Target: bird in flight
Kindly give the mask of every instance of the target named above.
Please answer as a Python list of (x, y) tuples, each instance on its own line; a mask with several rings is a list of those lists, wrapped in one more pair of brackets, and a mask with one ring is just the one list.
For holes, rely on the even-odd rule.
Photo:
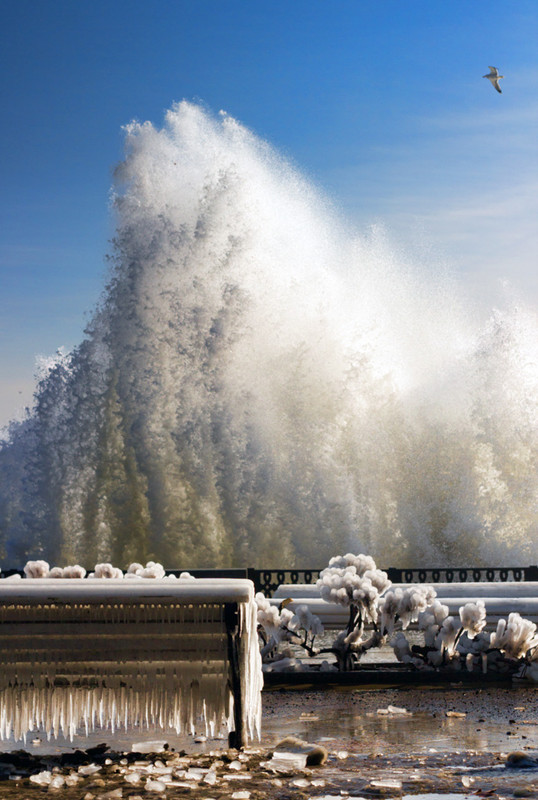
[(494, 87), (497, 91), (497, 92), (502, 93), (502, 91), (499, 85), (499, 80), (505, 77), (503, 75), (499, 75), (498, 68), (491, 66), (489, 67), (490, 72), (482, 77), (489, 79)]

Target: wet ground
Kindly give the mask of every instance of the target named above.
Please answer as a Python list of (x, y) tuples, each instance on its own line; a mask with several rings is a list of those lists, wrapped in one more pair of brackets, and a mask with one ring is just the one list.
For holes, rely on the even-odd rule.
[[(156, 754), (132, 754), (133, 742), (143, 749), (159, 750), (165, 741), (161, 732), (113, 736), (106, 730), (72, 743), (27, 743), (25, 756), (0, 755), (0, 798), (30, 800), (52, 794), (67, 800), (112, 800), (116, 798), (173, 798), (253, 800), (319, 800), (323, 798), (440, 795), (510, 797), (538, 797), (538, 768), (507, 768), (507, 755), (515, 750), (532, 757), (538, 755), (538, 688), (464, 690), (456, 686), (447, 689), (415, 690), (276, 691), (263, 693), (263, 739), (244, 752), (228, 751), (224, 739), (196, 743), (192, 737), (166, 736), (168, 748)], [(271, 763), (272, 750), (283, 737), (291, 735), (324, 746), (329, 754), (326, 764), (317, 767), (279, 766)], [(74, 752), (97, 742), (105, 742), (115, 751)], [(147, 744), (149, 738), (160, 739), (160, 743)], [(13, 743), (4, 743), (6, 750), (13, 750)], [(33, 782), (43, 772), (42, 783)]]
[[(538, 688), (498, 689), (469, 689), (456, 686), (450, 688), (365, 690), (272, 692), (264, 693), (263, 740), (272, 744), (284, 735), (294, 734), (301, 738), (317, 740), (328, 737), (353, 752), (360, 752), (366, 747), (370, 754), (396, 754), (404, 752), (428, 753), (433, 748), (439, 752), (465, 750), (488, 753), (498, 753), (538, 746)], [(390, 707), (405, 709), (408, 713), (383, 713)]]

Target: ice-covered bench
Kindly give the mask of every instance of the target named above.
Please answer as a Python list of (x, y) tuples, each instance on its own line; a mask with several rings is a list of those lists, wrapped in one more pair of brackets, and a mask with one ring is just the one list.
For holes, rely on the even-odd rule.
[(51, 734), (73, 735), (80, 726), (143, 727), (152, 724), (193, 731), (202, 718), (210, 733), (226, 724), (231, 746), (242, 747), (249, 737), (260, 733), (262, 675), (256, 629), (256, 609), (253, 583), (248, 580), (216, 579), (202, 580), (24, 579), (16, 581), (0, 580), (0, 737), (25, 738), (28, 732), (40, 728)]

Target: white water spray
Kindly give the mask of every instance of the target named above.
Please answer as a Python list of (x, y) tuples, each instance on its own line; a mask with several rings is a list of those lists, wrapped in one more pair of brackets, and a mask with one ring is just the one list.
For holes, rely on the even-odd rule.
[(61, 358), (39, 386), (33, 416), (15, 429), (0, 455), (3, 476), (2, 531), (10, 559), (16, 563), (41, 555), (57, 562), (131, 561), (157, 558), (168, 566), (251, 564), (263, 566), (322, 565), (336, 552), (370, 552), (381, 565), (530, 563), (537, 545), (538, 370), (536, 318), (524, 309), (493, 313), (485, 326), (475, 321), (451, 280), (427, 276), (394, 250), (378, 230), (363, 238), (353, 234), (312, 187), (274, 151), (225, 114), (215, 119), (198, 107), (183, 102), (169, 112), (162, 131), (147, 123), (127, 127), (127, 157), (116, 172), (114, 199), (117, 221), (109, 287), (82, 345), (72, 354)]

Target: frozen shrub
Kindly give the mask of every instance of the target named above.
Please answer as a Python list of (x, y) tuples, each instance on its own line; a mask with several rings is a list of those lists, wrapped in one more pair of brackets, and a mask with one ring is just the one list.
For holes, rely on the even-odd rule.
[[(378, 620), (378, 607), (380, 595), (392, 585), (385, 571), (379, 570), (371, 557), (363, 554), (355, 555), (349, 553), (344, 556), (338, 556), (331, 559), (327, 568), (322, 571), (317, 583), (322, 599), (350, 608), (347, 629), (336, 637), (331, 647), (321, 651), (335, 653), (339, 669), (351, 669), (365, 650), (380, 644), (382, 640), (377, 624)], [(368, 621), (374, 626), (374, 635), (366, 641), (362, 640), (364, 626)]]
[(293, 631), (303, 630), (311, 633), (314, 635), (319, 635), (323, 633), (324, 629), (320, 619), (309, 610), (308, 606), (302, 604), (297, 607), (293, 616), (288, 625), (289, 629)]
[[(265, 661), (283, 657), (282, 652), (278, 652), (280, 643), (290, 643), (301, 646), (309, 655), (317, 654), (313, 647), (315, 636), (324, 629), (318, 617), (314, 616), (305, 605), (297, 607), (295, 614), (286, 607), (287, 601), (283, 601), (279, 607), (270, 603), (260, 591), (255, 598), (258, 609), (257, 615), (258, 627), (263, 642), (262, 655)], [(302, 631), (303, 637), (299, 636)]]
[(96, 565), (94, 570), (93, 577), (97, 578), (110, 579), (116, 579), (123, 578), (123, 573), (121, 569), (113, 567), (111, 563), (102, 563)]
[(86, 570), (80, 565), (76, 564), (74, 565), (65, 567), (63, 571), (64, 573), (64, 578), (75, 579), (83, 579), (86, 575)]
[(41, 560), (35, 561), (28, 561), (24, 568), (24, 573), (26, 578), (35, 579), (46, 578), (50, 570), (49, 564), (45, 561)]
[(538, 637), (535, 636), (536, 630), (536, 624), (522, 617), (516, 612), (509, 614), (508, 621), (503, 619), (499, 620), (496, 631), (491, 634), (490, 643), (491, 647), (497, 648), (511, 658), (516, 659), (526, 658), (528, 654), (533, 655), (531, 651), (538, 646)]
[(63, 579), (64, 575), (64, 572), (62, 568), (58, 567), (55, 567), (51, 568), (46, 577), (48, 578), (55, 579)]

